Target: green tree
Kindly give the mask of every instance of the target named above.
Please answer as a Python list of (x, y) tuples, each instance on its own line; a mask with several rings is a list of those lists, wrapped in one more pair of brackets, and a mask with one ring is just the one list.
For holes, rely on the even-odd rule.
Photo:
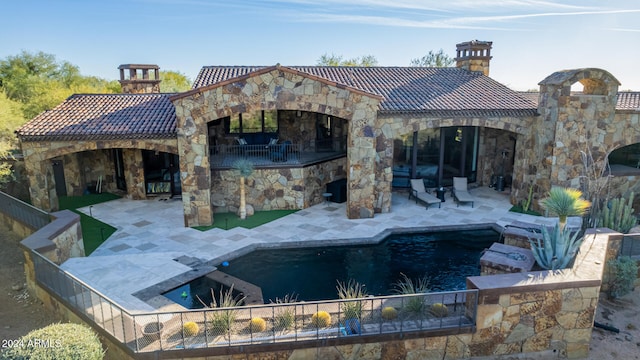
[(449, 56), (450, 55), (445, 54), (443, 49), (438, 50), (440, 51), (434, 52), (433, 50), (429, 51), (426, 55), (420, 58), (415, 58), (410, 61), (410, 66), (419, 67), (448, 67), (454, 64), (454, 59)]
[(0, 91), (0, 153), (6, 152), (16, 147), (17, 145), (17, 140), (13, 131), (26, 122), (26, 119), (23, 115), (22, 108), (22, 104), (16, 101), (9, 99), (4, 92)]
[(182, 92), (187, 91), (191, 89), (191, 80), (185, 75), (177, 71), (170, 71), (160, 71), (160, 80), (162, 80), (160, 84), (160, 91), (164, 93), (171, 93)]
[(51, 109), (73, 93), (106, 93), (119, 92), (119, 87), (113, 83), (96, 77), (89, 77), (81, 75), (78, 67), (66, 61), (57, 61), (54, 55), (42, 52), (32, 53), (24, 51), (19, 54), (0, 60), (0, 88), (10, 100), (22, 103), (23, 116), (28, 119), (32, 118), (43, 111)]
[(324, 53), (317, 61), (317, 66), (353, 66), (368, 67), (377, 66), (378, 62), (377, 58), (373, 55), (365, 55), (365, 56), (348, 59), (343, 59), (343, 56), (334, 54), (328, 55), (330, 54)]

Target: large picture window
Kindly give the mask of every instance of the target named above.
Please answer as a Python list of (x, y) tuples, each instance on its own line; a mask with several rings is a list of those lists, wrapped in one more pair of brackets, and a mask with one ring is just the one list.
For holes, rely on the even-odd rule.
[(228, 134), (257, 133), (276, 133), (278, 130), (278, 121), (277, 110), (262, 110), (251, 113), (242, 113), (237, 116), (225, 118), (225, 127)]
[(428, 187), (445, 186), (451, 186), (453, 177), (460, 176), (468, 177), (469, 182), (475, 182), (477, 173), (478, 127), (446, 127), (441, 128), (421, 130), (394, 140), (393, 187), (409, 187), (409, 179), (422, 178)]

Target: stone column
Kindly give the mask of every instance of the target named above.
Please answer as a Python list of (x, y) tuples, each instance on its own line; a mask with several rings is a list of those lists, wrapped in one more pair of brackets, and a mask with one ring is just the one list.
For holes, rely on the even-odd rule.
[(123, 149), (122, 152), (124, 166), (126, 170), (125, 173), (125, 179), (127, 190), (127, 194), (130, 199), (137, 200), (141, 200), (146, 199), (146, 191), (145, 187), (143, 163), (142, 152), (140, 149)]
[(354, 114), (353, 120), (349, 122), (349, 127), (347, 155), (348, 176), (347, 195), (347, 217), (351, 219), (370, 218), (374, 216), (376, 169), (375, 158), (376, 160), (376, 140), (374, 130), (375, 115), (367, 117), (366, 111), (362, 110), (356, 110)]
[(46, 160), (39, 161), (36, 157), (27, 157), (25, 160), (25, 165), (27, 176), (29, 180), (29, 189), (31, 201), (34, 206), (47, 211), (58, 211), (58, 198), (55, 189), (55, 185), (53, 177), (53, 170), (50, 161)]
[(206, 121), (195, 121), (191, 114), (191, 109), (186, 106), (176, 106), (176, 116), (178, 120), (178, 145), (182, 186), (182, 196), (184, 211), (185, 226), (205, 226), (213, 224), (213, 214), (211, 204), (211, 173), (208, 149), (208, 133)]
[(385, 213), (390, 212), (391, 208), (392, 185), (393, 173), (392, 175), (393, 157), (393, 134), (390, 126), (383, 121), (378, 121), (377, 129), (381, 129), (377, 133), (375, 145), (376, 158), (375, 163), (375, 194), (376, 200), (374, 206), (375, 213)]

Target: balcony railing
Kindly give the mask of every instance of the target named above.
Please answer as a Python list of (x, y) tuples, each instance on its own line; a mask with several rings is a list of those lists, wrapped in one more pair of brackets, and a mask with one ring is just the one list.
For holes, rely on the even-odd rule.
[(334, 138), (330, 139), (315, 140), (313, 144), (283, 143), (272, 145), (218, 145), (210, 147), (210, 162), (212, 168), (228, 168), (232, 167), (234, 162), (239, 159), (246, 159), (250, 161), (257, 167), (278, 167), (290, 165), (299, 165), (323, 160), (346, 154), (346, 138)]
[[(135, 353), (142, 353), (169, 350), (272, 344), (317, 340), (363, 337), (385, 334), (403, 334), (448, 329), (456, 333), (471, 332), (475, 326), (478, 300), (477, 290), (371, 297), (356, 299), (303, 302), (240, 307), (137, 314), (131, 314), (112, 300), (76, 278), (36, 252), (32, 252), (35, 274), (38, 284), (54, 294), (69, 307), (75, 309), (90, 321)], [(188, 322), (197, 324), (190, 330), (185, 330)]]

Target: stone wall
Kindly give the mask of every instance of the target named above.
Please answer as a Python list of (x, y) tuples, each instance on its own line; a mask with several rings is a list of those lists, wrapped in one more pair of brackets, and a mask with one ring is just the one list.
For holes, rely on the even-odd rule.
[[(93, 170), (94, 152), (96, 161), (104, 172), (104, 180), (109, 173), (113, 176), (114, 166), (109, 157), (110, 149), (119, 148), (124, 149), (123, 154), (126, 166), (128, 192), (132, 198), (144, 198), (144, 192), (140, 193), (140, 189), (144, 190), (144, 183), (141, 154), (136, 155), (126, 150), (137, 150), (142, 149), (172, 153), (178, 153), (176, 139), (132, 139), (128, 140), (71, 141), (35, 142), (21, 142), (27, 175), (29, 179), (29, 189), (32, 205), (48, 211), (57, 210), (58, 204), (58, 195), (56, 194), (51, 159), (61, 158), (65, 163), (65, 178), (68, 194), (75, 194), (86, 188), (86, 182), (98, 179), (93, 179), (99, 170)], [(106, 185), (109, 189), (116, 188), (112, 182), (107, 181)], [(91, 170), (88, 175), (83, 173), (87, 168)], [(128, 152), (129, 156), (125, 156)]]
[[(504, 165), (504, 174), (506, 178), (511, 178), (513, 174), (514, 150), (517, 134), (511, 132), (490, 128), (480, 128), (479, 141), (480, 141), (478, 155), (478, 168), (477, 185), (482, 186), (486, 186), (491, 185), (492, 177), (497, 176), (502, 174), (503, 163)], [(504, 160), (501, 153), (506, 150), (506, 156)]]
[[(322, 194), (325, 190), (326, 184), (334, 180), (346, 178), (346, 158), (341, 158), (305, 167), (270, 169), (257, 169), (247, 178), (245, 187), (247, 204), (252, 205), (257, 210), (302, 209), (324, 201)], [(215, 212), (236, 212), (239, 206), (239, 182), (235, 170), (213, 170), (212, 175), (211, 203)]]
[(82, 196), (91, 184), (91, 191), (95, 191), (95, 186), (100, 176), (102, 177), (102, 192), (112, 192), (116, 189), (115, 176), (115, 170), (110, 148), (109, 150), (100, 149), (102, 150), (88, 151), (63, 155), (61, 159), (63, 163), (67, 195), (72, 196)]
[[(616, 113), (615, 109), (619, 82), (609, 73), (600, 69), (578, 69), (554, 73), (541, 82), (538, 109), (540, 116), (533, 121), (529, 131), (518, 139), (514, 172), (515, 176), (512, 194), (512, 203), (518, 203), (528, 196), (529, 185), (534, 187), (533, 205), (535, 210), (539, 210), (538, 200), (546, 196), (552, 185), (582, 188), (581, 176), (585, 171), (582, 159), (582, 152), (591, 154), (597, 168), (602, 168), (604, 159), (608, 151), (618, 147), (640, 142), (639, 114), (627, 111)], [(571, 93), (571, 86), (578, 82), (584, 85), (583, 93)]]
[(51, 223), (36, 231), (21, 242), (21, 246), (37, 251), (54, 263), (59, 265), (73, 257), (83, 257), (85, 256), (83, 239), (79, 215), (68, 210), (62, 210), (62, 211), (51, 213), (52, 219)]

